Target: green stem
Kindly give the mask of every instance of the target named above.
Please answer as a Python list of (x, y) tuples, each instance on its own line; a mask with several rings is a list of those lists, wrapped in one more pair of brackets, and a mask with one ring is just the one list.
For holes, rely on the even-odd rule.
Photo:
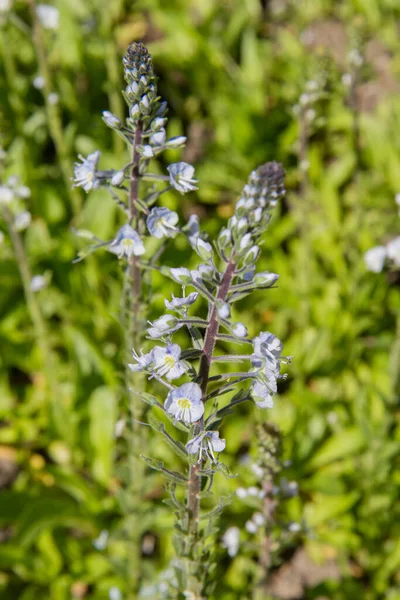
[[(209, 321), (204, 340), (203, 353), (200, 360), (199, 375), (201, 386), (203, 403), (207, 402), (207, 391), (210, 371), (214, 349), (219, 329), (219, 324), (217, 310), (217, 300), (225, 301), (230, 288), (235, 271), (235, 263), (232, 258), (227, 265), (210, 312)], [(190, 543), (189, 553), (193, 555), (193, 549), (198, 540), (199, 534), (200, 501), (202, 461), (190, 466), (188, 489), (187, 507), (188, 511), (188, 528)], [(203, 418), (194, 425), (193, 437), (204, 431), (204, 420)], [(194, 574), (189, 572), (187, 575), (189, 586)], [(195, 581), (196, 589), (191, 591), (198, 592), (199, 581)]]
[[(131, 426), (128, 442), (130, 480), (129, 485), (130, 509), (129, 549), (128, 600), (134, 600), (139, 590), (142, 573), (140, 568), (141, 554), (141, 521), (143, 497), (144, 472), (145, 466), (140, 456), (143, 451), (145, 430), (140, 423), (143, 415), (143, 403), (133, 393), (129, 393)], [(143, 326), (144, 322), (142, 296), (142, 283), (139, 257), (133, 256), (128, 265), (129, 279), (129, 287), (126, 291), (128, 307), (128, 322), (126, 330), (126, 347), (129, 360), (132, 348), (139, 349), (143, 339)], [(134, 228), (139, 228), (139, 214), (136, 206), (138, 202), (140, 177), (139, 171), (140, 161), (140, 155), (137, 150), (142, 138), (142, 125), (139, 121), (135, 132), (133, 147), (132, 164), (129, 193), (129, 210), (130, 220)], [(135, 392), (144, 391), (145, 378), (136, 373), (135, 382)]]
[(39, 306), (34, 293), (31, 288), (32, 275), (29, 266), (27, 257), (23, 243), (20, 235), (14, 226), (13, 216), (7, 207), (3, 207), (3, 216), (7, 226), (21, 278), (27, 307), (33, 326), (35, 339), (40, 352), (42, 367), (46, 377), (47, 385), (50, 396), (50, 404), (52, 408), (52, 417), (55, 428), (59, 431), (61, 424), (58, 417), (62, 406), (58, 404), (57, 388), (56, 381), (54, 376), (55, 370), (53, 365), (51, 348), (48, 342), (48, 336), (46, 326)]

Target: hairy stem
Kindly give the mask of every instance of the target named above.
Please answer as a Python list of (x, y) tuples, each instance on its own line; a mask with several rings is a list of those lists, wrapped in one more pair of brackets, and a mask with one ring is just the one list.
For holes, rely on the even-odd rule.
[[(128, 442), (130, 481), (130, 500), (131, 506), (129, 540), (129, 584), (128, 599), (133, 600), (136, 596), (140, 586), (141, 572), (140, 566), (141, 552), (141, 534), (140, 515), (142, 511), (144, 467), (140, 454), (143, 448), (143, 429), (140, 423), (143, 411), (141, 401), (137, 401), (132, 393), (130, 393), (130, 415), (131, 425)], [(129, 357), (132, 348), (139, 349), (143, 336), (143, 327), (142, 284), (139, 257), (133, 256), (130, 260), (128, 267), (129, 275), (129, 286), (127, 290), (128, 318), (126, 333), (126, 349)], [(129, 215), (131, 224), (134, 228), (139, 229), (139, 213), (137, 209), (137, 203), (139, 195), (140, 171), (140, 155), (137, 149), (141, 142), (142, 136), (142, 123), (138, 122), (134, 137), (129, 193)], [(135, 377), (135, 391), (139, 392), (144, 390), (144, 376)]]
[[(217, 316), (217, 300), (225, 301), (230, 288), (235, 271), (235, 263), (231, 257), (227, 265), (215, 299), (211, 307), (209, 318), (209, 322), (204, 339), (203, 353), (200, 360), (199, 374), (202, 393), (202, 401), (205, 403), (207, 399), (207, 390), (208, 386), (210, 369), (212, 361), (214, 349), (219, 329), (219, 322)], [(198, 529), (200, 506), (201, 476), (202, 461), (190, 466), (187, 507), (188, 509), (188, 529), (194, 545), (198, 537)], [(194, 435), (197, 435), (204, 430), (204, 420), (203, 418), (194, 426)]]

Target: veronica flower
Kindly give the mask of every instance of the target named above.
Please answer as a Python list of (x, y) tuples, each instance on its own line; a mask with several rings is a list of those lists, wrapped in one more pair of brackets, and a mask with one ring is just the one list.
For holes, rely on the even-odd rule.
[(222, 537), (222, 544), (227, 550), (229, 557), (233, 557), (237, 555), (239, 547), (240, 531), (238, 527), (234, 526), (228, 528)]
[(13, 192), (8, 186), (4, 185), (0, 185), (0, 204), (8, 204), (12, 201), (14, 196)]
[(17, 189), (15, 190), (18, 197), (21, 198), (25, 199), (30, 198), (31, 194), (31, 191), (29, 187), (24, 185), (17, 187)]
[(269, 332), (261, 332), (258, 336), (253, 339), (254, 356), (258, 357), (267, 358), (271, 355), (275, 357), (279, 357), (283, 348), (282, 342), (275, 336)]
[(152, 323), (149, 324), (153, 325), (147, 331), (150, 337), (154, 339), (160, 338), (173, 332), (180, 328), (182, 325), (177, 318), (172, 315), (167, 314), (162, 316)]
[(204, 415), (204, 406), (202, 402), (202, 392), (200, 386), (195, 383), (187, 383), (169, 392), (164, 405), (167, 412), (172, 415), (178, 420), (181, 420), (187, 423), (192, 423), (197, 421)]
[(198, 238), (200, 231), (199, 217), (195, 214), (191, 214), (189, 218), (187, 223), (183, 229), (187, 234), (189, 241), (191, 245), (195, 244), (197, 238)]
[(184, 362), (180, 360), (181, 350), (180, 346), (177, 344), (169, 344), (165, 347), (155, 346), (152, 351), (152, 355), (154, 363), (154, 371), (161, 377), (165, 376), (169, 380), (177, 379), (185, 373), (188, 367)]
[(14, 221), (14, 225), (17, 231), (22, 231), (27, 228), (30, 224), (32, 219), (31, 215), (29, 211), (24, 211), (18, 214), (17, 214)]
[(223, 439), (219, 439), (219, 431), (207, 431), (201, 433), (187, 442), (186, 447), (189, 454), (199, 454), (199, 462), (201, 461), (203, 452), (212, 462), (217, 462), (214, 455), (214, 451), (218, 453), (224, 450), (226, 446), (226, 441)]
[(57, 8), (46, 4), (38, 4), (36, 10), (37, 16), (42, 26), (46, 29), (57, 30), (59, 25), (59, 12)]
[(139, 356), (133, 349), (132, 351), (133, 358), (137, 361), (137, 364), (128, 364), (129, 368), (133, 371), (140, 371), (147, 370), (153, 362), (153, 355), (152, 351), (146, 354), (141, 353)]
[(37, 292), (43, 289), (47, 286), (48, 282), (46, 278), (42, 275), (36, 275), (34, 276), (33, 276), (30, 283), (30, 287), (33, 292)]
[(198, 292), (192, 292), (187, 297), (177, 298), (172, 295), (172, 301), (164, 300), (165, 306), (170, 310), (180, 309), (181, 308), (192, 305), (196, 301), (198, 297)]
[(47, 98), (49, 104), (54, 105), (58, 104), (59, 100), (59, 96), (57, 93), (53, 92), (49, 94)]
[(376, 246), (367, 251), (364, 256), (364, 260), (366, 264), (368, 270), (375, 273), (380, 273), (382, 270), (386, 259), (387, 253), (386, 247), (382, 246)]
[(11, 4), (11, 0), (0, 0), (0, 13), (4, 13), (3, 14), (9, 11), (10, 11), (12, 3)]
[(138, 233), (129, 225), (127, 223), (121, 227), (113, 241), (109, 245), (108, 250), (121, 258), (125, 255), (128, 259), (134, 256), (142, 255), (145, 251), (143, 243)]
[(82, 187), (86, 192), (99, 187), (101, 181), (97, 174), (97, 165), (101, 154), (100, 151), (95, 151), (85, 158), (80, 154), (79, 157), (83, 164), (76, 162), (74, 166), (74, 187)]
[(175, 237), (179, 230), (175, 226), (177, 223), (179, 218), (177, 213), (164, 207), (157, 207), (152, 209), (149, 215), (148, 215), (146, 223), (150, 234), (159, 239), (165, 236), (168, 237)]
[(182, 194), (191, 191), (198, 189), (196, 185), (197, 180), (193, 178), (195, 171), (194, 167), (188, 163), (182, 162), (174, 163), (168, 166), (167, 169), (169, 172), (169, 180), (171, 185)]
[(254, 381), (251, 386), (251, 390), (253, 397), (258, 398), (255, 403), (260, 408), (272, 408), (274, 405), (273, 399), (269, 389), (267, 385), (258, 381)]
[(32, 82), (34, 87), (39, 90), (44, 88), (45, 82), (44, 76), (38, 75), (34, 77), (33, 82)]

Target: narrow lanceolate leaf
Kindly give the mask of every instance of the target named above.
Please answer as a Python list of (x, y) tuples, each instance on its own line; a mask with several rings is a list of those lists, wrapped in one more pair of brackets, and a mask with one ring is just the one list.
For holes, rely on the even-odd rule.
[(145, 456), (141, 455), (141, 458), (143, 458), (150, 468), (162, 472), (164, 476), (170, 481), (172, 481), (181, 485), (187, 485), (187, 479), (183, 476), (177, 472), (166, 469), (163, 462), (159, 460), (150, 458)]
[(187, 457), (187, 453), (185, 448), (183, 444), (177, 440), (174, 439), (165, 429), (164, 424), (160, 422), (156, 419), (150, 416), (149, 421), (150, 426), (155, 430), (161, 433), (164, 437), (166, 441), (181, 458), (186, 459)]
[(210, 511), (200, 516), (201, 521), (202, 520), (207, 520), (219, 514), (223, 511), (226, 506), (230, 504), (232, 497), (233, 496), (223, 496), (220, 501), (219, 505), (217, 507)]

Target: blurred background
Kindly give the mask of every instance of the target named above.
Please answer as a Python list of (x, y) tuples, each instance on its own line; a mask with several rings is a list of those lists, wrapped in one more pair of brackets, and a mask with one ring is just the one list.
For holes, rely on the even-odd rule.
[[(278, 288), (240, 302), (240, 318), (255, 336), (261, 327), (284, 340), (286, 354), (294, 356), (274, 409), (257, 414), (251, 405), (227, 420), (223, 432), (227, 442), (226, 460), (237, 479), (216, 479), (217, 495), (257, 485), (253, 464), (256, 454), (255, 424), (267, 418), (281, 428), (287, 481), (299, 494), (281, 505), (279, 520), (299, 532), (274, 550), (274, 562), (265, 598), (398, 600), (400, 596), (400, 437), (399, 418), (400, 298), (399, 255), (383, 263), (364, 256), (371, 248), (388, 244), (399, 232), (400, 142), (400, 6), (397, 0), (168, 0), (59, 0), (41, 14), (33, 1), (0, 0), (0, 107), (1, 181), (18, 188), (17, 215), (5, 208), (0, 215), (0, 597), (5, 600), (121, 599), (125, 597), (118, 562), (124, 552), (122, 541), (115, 535), (121, 515), (116, 427), (123, 390), (123, 343), (119, 321), (121, 274), (116, 257), (99, 251), (78, 264), (71, 264), (80, 247), (72, 228), (90, 229), (101, 239), (112, 239), (121, 220), (114, 204), (102, 189), (87, 195), (70, 185), (75, 156), (101, 150), (100, 168), (118, 168), (130, 160), (122, 141), (103, 124), (100, 113), (105, 109), (124, 117), (122, 56), (131, 41), (144, 41), (152, 54), (161, 94), (169, 103), (168, 135), (188, 135), (185, 151), (169, 151), (168, 161), (186, 160), (195, 166), (200, 190), (184, 196), (169, 192), (165, 203), (183, 218), (196, 211), (212, 236), (228, 218), (251, 169), (271, 159), (284, 164), (288, 194), (270, 226), (259, 268), (280, 274)], [(235, 496), (220, 520), (221, 535), (233, 525), (240, 528), (239, 552), (228, 553), (218, 537), (217, 598), (231, 600), (252, 598), (251, 584), (257, 559), (255, 536), (246, 525), (256, 508), (254, 499)], [(149, 473), (147, 501), (151, 507), (143, 536), (143, 568), (152, 580), (169, 565), (173, 552), (170, 540), (172, 521), (159, 477)], [(156, 279), (153, 304), (156, 315), (176, 285)], [(164, 260), (173, 267), (189, 263), (178, 239)], [(162, 440), (154, 437), (147, 455), (166, 455)], [(23, 249), (9, 236), (12, 219)], [(150, 586), (140, 597), (161, 598)], [(0, 209), (6, 205), (4, 188), (0, 188)]]

